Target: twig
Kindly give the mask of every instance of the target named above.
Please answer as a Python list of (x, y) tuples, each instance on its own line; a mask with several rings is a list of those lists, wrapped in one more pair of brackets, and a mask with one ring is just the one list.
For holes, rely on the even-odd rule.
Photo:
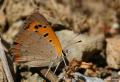
[(0, 39), (0, 57), (2, 62), (3, 68), (5, 72), (8, 82), (14, 82), (14, 80), (9, 66), (7, 58), (5, 54), (3, 46), (1, 42), (1, 37)]

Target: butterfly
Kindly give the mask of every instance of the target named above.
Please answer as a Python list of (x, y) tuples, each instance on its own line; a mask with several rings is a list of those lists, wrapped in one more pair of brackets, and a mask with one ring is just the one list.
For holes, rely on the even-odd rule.
[(62, 48), (57, 36), (56, 35), (52, 28), (52, 27), (44, 16), (38, 12), (35, 12), (33, 13), (27, 18), (25, 23), (22, 27), (19, 32), (16, 36), (10, 50), (14, 58), (14, 62), (17, 63), (23, 63), (28, 66), (33, 67), (43, 67), (47, 66), (51, 65), (49, 66), (53, 66), (57, 64), (59, 63), (57, 62), (60, 62), (63, 57), (62, 56)]

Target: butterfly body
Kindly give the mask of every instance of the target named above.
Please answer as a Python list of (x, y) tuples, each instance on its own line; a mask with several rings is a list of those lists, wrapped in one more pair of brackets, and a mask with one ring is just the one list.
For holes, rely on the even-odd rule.
[(38, 67), (47, 66), (51, 63), (49, 62), (55, 62), (55, 63), (59, 61), (61, 59), (62, 49), (59, 41), (56, 35), (52, 29), (51, 25), (48, 22), (42, 15), (37, 12), (34, 13), (27, 18), (26, 22), (23, 27), (15, 38), (14, 42), (11, 48), (11, 51), (14, 57), (14, 61), (19, 63), (23, 62), (27, 65), (31, 66), (32, 67)]

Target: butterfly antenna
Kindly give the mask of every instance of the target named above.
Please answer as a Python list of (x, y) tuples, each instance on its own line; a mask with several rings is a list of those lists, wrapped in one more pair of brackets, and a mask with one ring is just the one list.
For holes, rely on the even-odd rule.
[(45, 74), (45, 78), (46, 77), (51, 68), (53, 64), (53, 62), (51, 62), (47, 71)]
[[(8, 82), (15, 82), (12, 70), (9, 68), (11, 68), (7, 59), (6, 55), (4, 51), (3, 45), (1, 41), (1, 37), (0, 40), (0, 57), (4, 71), (5, 71), (5, 74), (7, 78)], [(8, 54), (7, 53), (7, 55), (8, 55)]]

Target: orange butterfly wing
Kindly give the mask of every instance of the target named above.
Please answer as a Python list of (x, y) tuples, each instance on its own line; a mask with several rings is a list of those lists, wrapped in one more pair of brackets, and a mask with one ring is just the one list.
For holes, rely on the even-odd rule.
[(47, 21), (41, 14), (37, 13), (33, 13), (32, 15), (28, 17), (26, 23), (19, 33), (18, 34), (15, 39), (15, 41), (11, 49), (11, 51), (15, 57), (15, 61), (21, 62), (25, 62), (30, 65), (33, 66), (34, 63), (34, 66), (46, 66), (52, 61), (56, 61), (54, 60), (55, 58), (57, 62), (59, 59), (57, 58), (60, 58), (62, 53), (62, 49), (59, 41), (56, 35)]

